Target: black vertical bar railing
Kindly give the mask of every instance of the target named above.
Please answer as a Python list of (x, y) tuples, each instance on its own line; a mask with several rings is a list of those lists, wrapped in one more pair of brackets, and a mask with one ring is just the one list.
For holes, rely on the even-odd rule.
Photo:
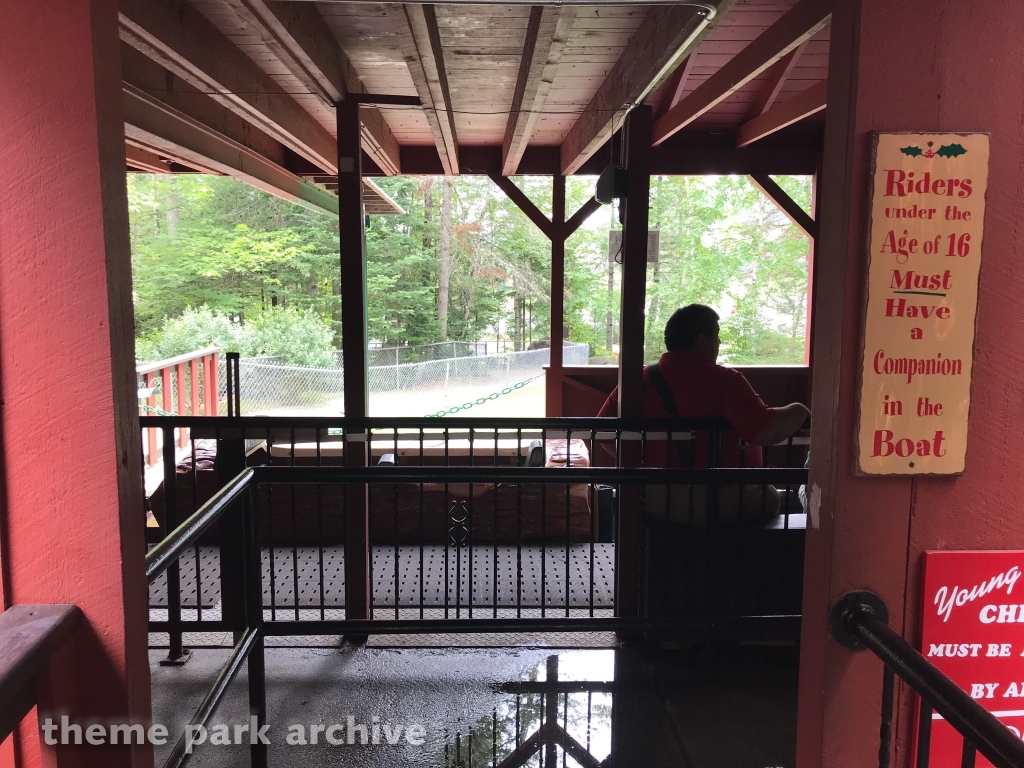
[[(675, 478), (639, 467), (644, 479), (621, 480), (611, 474), (622, 469), (578, 466), (573, 441), (580, 434), (594, 459), (603, 449), (611, 459), (624, 439), (639, 440), (642, 453), (673, 448), (673, 441), (706, 444), (711, 465), (719, 455), (722, 425), (705, 420), (697, 424), (664, 424), (608, 419), (471, 419), (441, 422), (421, 419), (329, 419), (321, 417), (144, 417), (142, 427), (157, 425), (173, 437), (173, 430), (188, 427), (196, 440), (217, 439), (215, 471), (222, 482), (254, 459), (245, 448), (267, 453), (270, 471), (283, 471), (261, 484), (263, 573), (269, 588), (264, 596), (271, 621), (338, 621), (336, 589), (337, 565), (346, 563), (345, 536), (337, 537), (346, 494), (336, 492), (360, 480), (373, 494), (375, 540), (364, 557), (378, 586), (372, 599), (380, 612), (367, 618), (425, 620), (440, 615), (452, 619), (606, 618), (615, 610), (610, 589), (614, 576), (609, 556), (618, 547), (610, 531), (602, 531), (600, 493), (633, 486), (639, 515), (645, 515), (645, 488), (664, 489), (661, 514), (674, 513), (680, 526), (694, 529), (693, 592), (687, 611), (722, 595), (700, 595), (712, 583), (701, 572), (716, 565), (702, 545), (716, 522), (713, 506), (723, 488), (735, 492), (737, 482), (764, 487), (767, 482), (791, 488), (806, 480), (806, 469), (713, 470), (682, 467), (691, 474)], [(198, 613), (216, 562), (219, 547), (223, 620), (192, 615), (191, 563), (186, 559), (184, 609), (171, 605), (167, 621), (151, 621), (151, 632), (241, 632), (246, 623), (240, 607), (241, 563), (231, 552), (240, 552), (241, 504), (227, 511), (215, 543), (205, 537), (202, 553), (194, 540)], [(418, 451), (409, 451), (396, 466), (353, 474), (333, 465), (340, 450), (368, 449), (359, 438), (377, 440), (376, 449), (400, 452), (405, 435), (418, 441)], [(186, 491), (167, 483), (169, 522), (187, 514)], [(563, 452), (565, 468), (528, 458), (530, 442)], [(652, 549), (641, 536), (636, 543), (641, 570)], [(191, 509), (198, 504), (196, 459), (192, 459)], [(438, 514), (446, 521), (443, 539), (438, 539)], [(728, 519), (715, 535), (729, 538)], [(738, 558), (741, 551), (735, 545), (721, 551)], [(171, 459), (165, 457), (165, 475), (172, 477)], [(636, 588), (643, 595), (643, 569)], [(226, 384), (237, 390), (234, 374)]]
[[(248, 655), (248, 688), (250, 716), (254, 717), (257, 730), (267, 723), (264, 624), (264, 617), (262, 591), (262, 556), (259, 531), (259, 501), (258, 488), (254, 483), (238, 506), (242, 506), (244, 515), (243, 534), (244, 541), (245, 611), (247, 631), (256, 635)], [(251, 768), (266, 768), (268, 763), (267, 746), (258, 739), (251, 739)], [(298, 596), (296, 592), (296, 605), (298, 605)]]
[(882, 660), (888, 670), (883, 680), (879, 758), (880, 768), (888, 768), (891, 750), (891, 733), (895, 696), (894, 675), (904, 681), (921, 699), (921, 726), (918, 733), (917, 768), (926, 768), (929, 759), (932, 711), (943, 718), (963, 737), (961, 764), (963, 768), (973, 768), (978, 751), (997, 768), (1019, 768), (1024, 765), (1024, 743), (994, 716), (986, 710), (888, 626), (888, 613), (883, 601), (871, 592), (852, 592), (837, 601), (830, 613), (831, 634), (839, 643), (852, 650), (869, 650)]
[[(191, 653), (183, 647), (183, 639), (180, 573), (179, 563), (176, 561), (167, 569), (166, 576), (169, 647), (167, 657), (159, 663), (165, 666), (173, 666), (186, 663)], [(171, 529), (177, 525), (177, 499), (175, 431), (173, 427), (165, 427), (162, 431), (165, 516), (167, 529)], [(197, 602), (201, 597), (201, 590), (197, 588)]]

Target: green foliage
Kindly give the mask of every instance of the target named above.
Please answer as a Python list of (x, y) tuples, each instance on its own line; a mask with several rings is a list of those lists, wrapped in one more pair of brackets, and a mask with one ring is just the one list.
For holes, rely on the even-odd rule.
[(188, 307), (180, 316), (166, 320), (160, 328), (136, 341), (136, 354), (139, 359), (154, 361), (177, 356), (215, 345), (225, 351), (236, 351), (245, 356), (277, 356), (292, 364), (316, 367), (337, 367), (337, 357), (332, 345), (334, 333), (324, 321), (312, 311), (281, 307), (267, 309), (242, 326), (220, 312), (204, 306), (199, 308)]
[[(304, 209), (226, 177), (128, 175), (139, 357), (179, 354), (207, 344), (328, 363), (330, 345), (340, 343), (339, 235), (336, 217)], [(802, 362), (808, 243), (798, 230), (744, 177), (653, 177), (649, 220), (661, 237), (660, 261), (647, 267), (646, 356), (649, 361), (661, 353), (663, 324), (674, 309), (694, 301), (712, 305), (722, 314), (723, 358), (734, 363)], [(513, 338), (521, 349), (550, 336), (550, 241), (488, 178), (465, 176), (453, 178), (447, 339)], [(438, 305), (442, 179), (400, 176), (377, 180), (379, 184), (407, 213), (395, 216), (371, 216), (367, 234), (368, 337), (387, 346), (443, 341)], [(593, 355), (609, 354), (618, 341), (620, 267), (608, 259), (608, 230), (619, 229), (614, 205), (600, 209), (565, 244), (565, 330), (568, 339), (590, 343)], [(552, 186), (548, 178), (523, 177), (514, 179), (541, 211), (551, 214)], [(567, 215), (574, 213), (593, 193), (593, 178), (567, 178)], [(807, 177), (779, 177), (775, 180), (799, 203), (809, 209), (810, 185)]]
[[(765, 364), (802, 363), (809, 242), (770, 201), (743, 177), (659, 177), (651, 181), (651, 225), (661, 231), (661, 250), (658, 264), (648, 266), (648, 302), (645, 356), (651, 361), (663, 353), (663, 327), (671, 313), (679, 307), (696, 302), (712, 305), (722, 316), (722, 360), (735, 364)], [(800, 204), (809, 209), (810, 187), (809, 178), (780, 177), (776, 181)]]
[(243, 327), (243, 335), (248, 341), (247, 350), (249, 355), (280, 356), (293, 365), (330, 368), (337, 367), (337, 356), (333, 346), (334, 334), (329, 325), (311, 310), (301, 310), (289, 307), (279, 307), (267, 309)]
[(215, 346), (227, 351), (242, 351), (241, 328), (227, 317), (204, 306), (197, 309), (189, 307), (178, 317), (168, 319), (160, 328), (136, 340), (136, 357), (141, 360), (156, 361), (181, 355), (204, 348)]

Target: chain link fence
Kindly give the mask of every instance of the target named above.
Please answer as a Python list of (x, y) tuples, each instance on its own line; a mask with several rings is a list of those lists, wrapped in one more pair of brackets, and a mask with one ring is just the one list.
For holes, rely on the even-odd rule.
[[(497, 340), (465, 341), (449, 341), (420, 345), (411, 345), (368, 349), (368, 364), (371, 368), (403, 364), (442, 360), (453, 358), (502, 353), (514, 350), (514, 341), (506, 339)], [(343, 367), (342, 352), (338, 349), (338, 366)]]
[[(549, 348), (499, 354), (470, 354), (426, 361), (371, 365), (368, 370), (370, 395), (383, 393), (416, 395), (425, 407), (424, 413), (438, 411), (454, 400), (464, 399), (488, 389), (499, 390), (539, 375), (549, 360)], [(286, 365), (274, 360), (241, 359), (240, 365), (241, 412), (246, 415), (266, 415), (284, 411), (288, 413), (311, 412), (343, 415), (343, 368), (315, 368)], [(587, 365), (589, 358), (589, 344), (564, 341), (563, 365)], [(394, 349), (377, 351), (394, 353)]]

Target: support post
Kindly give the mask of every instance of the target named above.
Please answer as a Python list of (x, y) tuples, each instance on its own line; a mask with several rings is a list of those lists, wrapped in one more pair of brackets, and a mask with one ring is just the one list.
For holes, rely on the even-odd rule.
[[(234, 632), (234, 640), (236, 644), (240, 641), (246, 628), (245, 540), (243, 503), (237, 502), (226, 512), (219, 527), (220, 531), (221, 585), (223, 618)], [(246, 468), (245, 440), (241, 429), (228, 430), (229, 437), (217, 437), (217, 461), (218, 481), (223, 487)], [(238, 378), (240, 355), (236, 352), (226, 352), (226, 365), (227, 415), (231, 417), (240, 417), (239, 388)], [(258, 586), (262, 590), (262, 582), (258, 581)]]
[[(0, 38), (0, 163), (0, 399), (0, 462), (3, 490), (0, 514), (5, 599), (16, 605), (73, 604), (80, 607), (84, 619), (51, 663), (48, 689), (39, 695), (38, 712), (66, 714), (71, 722), (149, 723), (151, 700), (142, 477), (138, 458), (141, 454), (134, 347), (121, 62), (117, 0), (53, 0), (44, 4), (4, 2)], [(36, 722), (26, 718), (17, 731), (21, 765), (123, 768), (153, 764), (152, 746), (141, 743), (130, 748), (45, 744)], [(40, 162), (64, 157), (58, 206), (52, 188), (39, 182)], [(55, 209), (64, 225), (54, 226)], [(88, 440), (88, 461), (81, 448)]]
[[(927, 0), (836, 2), (831, 24), (828, 85), (815, 299), (811, 447), (802, 609), (796, 755), (796, 768), (878, 764), (880, 693), (878, 660), (844, 649), (825, 632), (830, 609), (847, 592), (869, 590), (885, 600), (894, 626), (917, 638), (923, 612), (933, 608), (922, 587), (921, 553), (928, 550), (1014, 550), (1024, 548), (1017, 501), (1024, 489), (1022, 473), (1006, 470), (1007, 447), (1019, 444), (1024, 425), (1019, 399), (1019, 368), (1010, 351), (1024, 347), (1024, 330), (1018, 298), (1024, 290), (1024, 276), (1016, 256), (1024, 243), (1017, 213), (1024, 204), (1019, 170), (1024, 158), (1019, 132), (1022, 117), (1019, 95), (1024, 89), (1024, 56), (1001, 57), (998, 65), (980, 51), (1019, 50), (1024, 33), (1024, 4), (949, 3), (939, 15)], [(861, 368), (865, 355), (862, 336), (869, 240), (872, 131), (990, 132), (991, 142), (973, 354), (965, 471), (959, 476), (862, 475), (855, 473)], [(911, 745), (917, 697), (897, 686), (892, 739), (898, 745)], [(922, 357), (948, 350), (938, 341), (923, 341)], [(902, 56), (891, 56), (892, 30), (900, 30)], [(894, 766), (910, 763), (902, 749)], [(913, 71), (914, 88), (903, 85)]]
[(562, 416), (562, 403), (563, 353), (564, 325), (565, 229), (565, 204), (566, 178), (561, 175), (554, 175), (553, 181), (551, 244), (550, 323), (550, 342), (549, 365), (545, 378), (546, 392), (546, 416), (551, 417)]
[[(337, 125), (339, 168), (338, 181), (341, 286), (342, 294), (342, 338), (344, 377), (344, 402), (346, 419), (368, 416), (367, 326), (364, 212), (362, 194), (359, 107), (357, 101), (347, 100), (337, 104)], [(346, 619), (370, 619), (370, 608), (368, 490), (366, 484), (347, 484), (345, 490), (345, 541)], [(359, 468), (368, 465), (367, 432), (346, 429), (344, 448), (345, 466)]]
[[(644, 393), (643, 374), (644, 336), (652, 113), (651, 106), (641, 105), (630, 113), (624, 129), (627, 152), (628, 189), (624, 207), (622, 279), (621, 284), (619, 380), (619, 418), (642, 418)], [(642, 507), (642, 489), (638, 486), (623, 486), (618, 495), (619, 501), (616, 552), (616, 608), (618, 616), (638, 616), (640, 608)], [(620, 453), (622, 467), (637, 467), (642, 462), (640, 441), (624, 441)]]

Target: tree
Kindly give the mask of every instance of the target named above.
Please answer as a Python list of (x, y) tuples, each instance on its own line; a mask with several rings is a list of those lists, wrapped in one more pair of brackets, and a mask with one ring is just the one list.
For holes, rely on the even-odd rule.
[(441, 340), (448, 340), (448, 330), (449, 292), (453, 260), (452, 247), (452, 178), (445, 176), (442, 181), (441, 222), (440, 230), (438, 282), (437, 314)]
[(161, 327), (136, 342), (137, 358), (145, 360), (156, 361), (215, 346), (226, 352), (239, 352), (243, 357), (264, 356), (277, 357), (290, 364), (314, 367), (337, 367), (337, 356), (333, 346), (334, 333), (327, 322), (310, 310), (280, 307), (271, 307), (252, 318), (244, 325), (215, 310), (205, 306), (197, 308), (188, 307), (180, 316), (166, 320)]
[[(468, 176), (442, 179), (396, 176), (377, 182), (405, 211), (404, 215), (370, 216), (366, 235), (368, 324), (369, 338), (386, 346), (419, 345), (446, 339), (512, 338), (519, 350), (550, 336), (550, 241), (488, 178)], [(339, 235), (336, 217), (302, 208), (228, 178), (197, 175), (155, 176), (128, 175), (137, 333), (145, 339), (191, 307), (203, 307), (244, 327), (273, 307), (316, 314), (340, 337)], [(802, 360), (808, 242), (744, 177), (657, 177), (651, 180), (651, 227), (660, 230), (661, 254), (649, 270), (645, 355), (652, 360), (661, 352), (663, 323), (675, 308), (694, 301), (709, 304), (723, 312), (723, 356), (734, 362), (794, 362)], [(619, 227), (613, 206), (595, 213), (565, 244), (565, 337), (588, 343), (594, 352), (608, 354), (617, 337), (619, 268), (608, 255), (608, 229)], [(546, 215), (552, 210), (551, 178), (517, 177), (512, 179)], [(567, 212), (571, 214), (593, 194), (593, 179), (567, 178)], [(778, 183), (805, 206), (811, 193), (808, 178), (779, 177)], [(440, 183), (440, 211), (434, 189)]]

